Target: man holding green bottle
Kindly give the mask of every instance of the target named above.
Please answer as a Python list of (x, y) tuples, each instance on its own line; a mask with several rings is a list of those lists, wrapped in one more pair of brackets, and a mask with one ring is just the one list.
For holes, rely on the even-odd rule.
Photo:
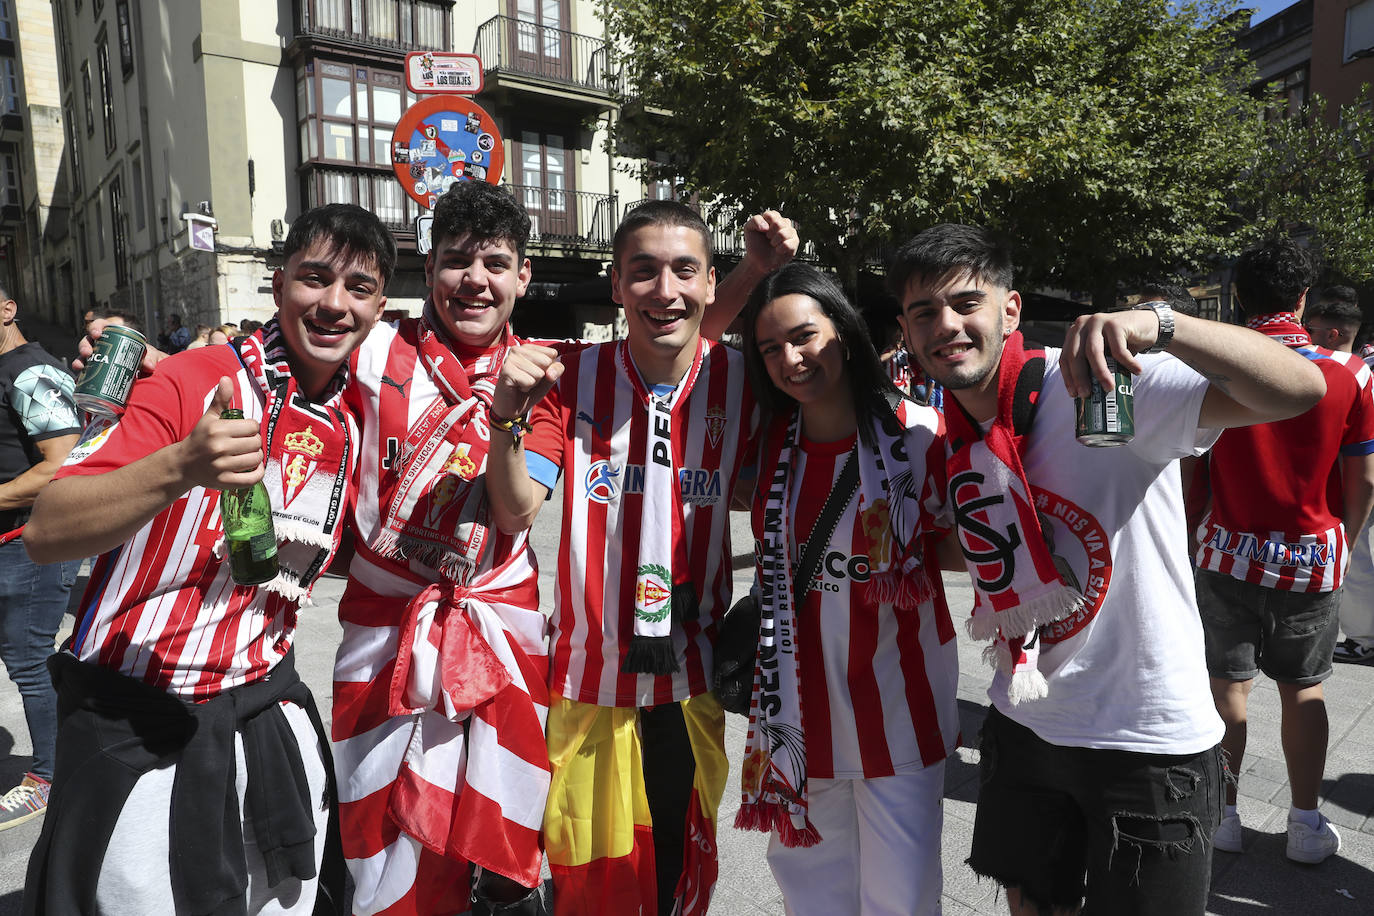
[[(89, 428), (37, 506), (25, 532), (25, 545), (38, 563), (98, 554), (72, 638), (50, 663), (59, 694), (58, 755), (49, 812), (26, 881), (25, 912), (149, 913), (242, 911), (302, 914), (343, 907), (342, 859), (330, 823), (332, 792), (327, 740), (309, 692), (294, 671), (291, 649), (299, 607), (339, 546), (358, 449), (356, 426), (342, 406), (349, 357), (379, 319), (396, 256), (394, 240), (373, 214), (355, 206), (334, 204), (306, 212), (294, 223), (285, 244), (286, 262), (272, 280), (278, 315), (251, 337), (170, 357), (135, 392), (119, 420)], [(271, 492), (280, 568), (263, 585), (239, 585), (230, 574), (221, 515), (224, 491), (260, 484)], [(237, 408), (245, 419), (221, 416)]]

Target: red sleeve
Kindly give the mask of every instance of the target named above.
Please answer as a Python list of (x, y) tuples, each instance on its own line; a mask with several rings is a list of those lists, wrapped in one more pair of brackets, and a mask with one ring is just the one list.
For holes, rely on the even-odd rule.
[(548, 460), (561, 471), (566, 438), (562, 397), (564, 383), (575, 384), (576, 362), (575, 358), (566, 368), (564, 374), (539, 403), (531, 409), (529, 417), (531, 428), (524, 441), (526, 449)]
[[(1374, 376), (1370, 376), (1363, 385), (1359, 386), (1347, 417), (1347, 428), (1341, 444), (1343, 453), (1350, 454), (1367, 454), (1374, 449), (1374, 392)], [(1368, 448), (1345, 448), (1367, 444)]]
[[(205, 348), (165, 360), (153, 375), (142, 378), (135, 383), (125, 412), (113, 426), (97, 423), (90, 426), (55, 477), (88, 476), (109, 472), (143, 458), (159, 449), (184, 439), (203, 415), (212, 390), (222, 376), (235, 378), (239, 367), (236, 359), (226, 363), (219, 352), (201, 355)], [(234, 405), (242, 404), (236, 389)]]

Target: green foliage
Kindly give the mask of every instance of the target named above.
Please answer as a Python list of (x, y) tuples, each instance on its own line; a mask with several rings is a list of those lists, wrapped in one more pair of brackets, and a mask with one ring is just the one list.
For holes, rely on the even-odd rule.
[(1368, 152), (1374, 148), (1374, 108), (1367, 85), (1360, 98), (1332, 113), (1326, 101), (1317, 96), (1299, 116), (1271, 121), (1265, 125), (1263, 141), (1254, 151), (1238, 209), (1257, 236), (1309, 230), (1312, 247), (1321, 253), (1329, 270), (1355, 284), (1374, 282), (1374, 212), (1370, 207)]
[[(823, 259), (848, 278), (883, 246), (940, 221), (980, 222), (1017, 240), (1024, 283), (1051, 283), (1108, 294), (1119, 283), (1233, 254), (1255, 231), (1235, 209), (1238, 200), (1269, 219), (1290, 219), (1298, 196), (1259, 200), (1242, 185), (1280, 168), (1266, 143), (1260, 103), (1245, 92), (1253, 73), (1234, 41), (1229, 0), (702, 0), (608, 0), (604, 13), (631, 77), (615, 137), (625, 150), (668, 151), (674, 159), (657, 177), (673, 173), (691, 193), (751, 212), (774, 205), (798, 222)], [(1289, 147), (1296, 163), (1305, 148), (1295, 137)], [(1344, 190), (1348, 175), (1332, 178)]]

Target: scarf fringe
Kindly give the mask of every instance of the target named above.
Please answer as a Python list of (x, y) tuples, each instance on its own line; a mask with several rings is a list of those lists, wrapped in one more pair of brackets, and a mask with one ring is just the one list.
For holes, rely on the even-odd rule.
[(934, 598), (935, 594), (934, 586), (926, 572), (920, 565), (909, 560), (910, 567), (900, 572), (891, 568), (873, 575), (868, 584), (868, 597), (873, 603), (892, 604), (899, 609), (908, 611), (916, 609), (923, 603)]
[(1061, 583), (1052, 586), (1039, 596), (996, 613), (986, 612), (972, 616), (966, 622), (966, 629), (971, 637), (979, 641), (995, 638), (999, 631), (1007, 638), (1025, 635), (1040, 626), (1059, 621), (1082, 608), (1085, 600), (1081, 593)]
[(660, 676), (674, 674), (680, 670), (671, 636), (654, 637), (635, 635), (630, 642), (624, 662), (621, 667), (622, 673), (648, 674)]
[(309, 601), (310, 589), (300, 585), (298, 580), (293, 576), (287, 576), (284, 570), (279, 573), (277, 577), (257, 587), (279, 595), (299, 605), (305, 606)]
[(274, 518), (274, 524), (278, 542), (290, 541), (299, 543), (322, 550), (330, 549), (333, 545), (333, 538), (317, 528), (312, 528), (295, 521), (281, 521)]
[(1028, 670), (1018, 671), (1012, 674), (1008, 690), (1008, 700), (1014, 706), (1026, 701), (1032, 701), (1042, 699), (1048, 696), (1048, 687), (1047, 680), (1039, 670), (1033, 668)]
[(437, 570), (447, 581), (465, 581), (466, 576), (475, 568), (475, 564), (470, 560), (437, 544), (406, 536), (390, 529), (385, 529), (377, 536), (371, 549), (383, 558), (401, 562), (412, 560)]
[(787, 808), (781, 804), (760, 801), (740, 806), (733, 824), (736, 829), (766, 832), (777, 830), (782, 845), (791, 848), (816, 846), (823, 837), (809, 820), (803, 816), (804, 826), (800, 828), (796, 826)]

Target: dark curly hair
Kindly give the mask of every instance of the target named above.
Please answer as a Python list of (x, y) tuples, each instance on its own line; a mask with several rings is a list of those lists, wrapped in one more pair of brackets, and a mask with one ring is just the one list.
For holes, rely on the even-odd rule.
[(320, 238), (329, 239), (331, 253), (341, 253), (346, 260), (359, 259), (373, 262), (380, 275), (381, 284), (384, 289), (396, 267), (397, 252), (394, 238), (373, 212), (353, 204), (333, 203), (316, 207), (305, 212), (293, 222), (284, 243), (283, 254), (287, 260), (298, 252), (308, 249)]
[(480, 239), (509, 242), (515, 247), (519, 258), (524, 259), (532, 223), (525, 210), (508, 190), (480, 180), (464, 180), (456, 183), (438, 199), (434, 207), (431, 234), (433, 247), (437, 249), (440, 240), (470, 234)]
[(1310, 289), (1317, 280), (1319, 272), (1315, 258), (1309, 251), (1290, 239), (1283, 238), (1270, 241), (1244, 252), (1237, 260), (1234, 270), (1235, 293), (1242, 310), (1248, 317), (1293, 310), (1304, 290)]

